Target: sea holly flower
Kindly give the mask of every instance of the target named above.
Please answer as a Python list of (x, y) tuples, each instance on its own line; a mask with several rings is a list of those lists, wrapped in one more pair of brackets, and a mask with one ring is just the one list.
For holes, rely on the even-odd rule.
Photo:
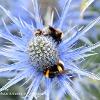
[[(26, 82), (23, 84), (28, 84), (29, 80), (31, 83), (28, 88), (26, 95), (24, 98), (26, 100), (32, 100), (33, 98), (37, 99), (41, 96), (45, 95), (45, 100), (54, 99), (58, 99), (60, 100), (63, 96), (64, 98), (64, 94), (68, 94), (73, 98), (80, 100), (79, 96), (73, 88), (74, 79), (87, 77), (96, 80), (100, 80), (99, 76), (92, 73), (84, 70), (80, 68), (81, 64), (80, 64), (86, 57), (91, 56), (95, 54), (98, 54), (93, 52), (94, 49), (100, 46), (100, 42), (90, 45), (84, 43), (85, 45), (75, 48), (75, 47), (82, 36), (92, 28), (96, 23), (100, 21), (100, 17), (99, 17), (92, 21), (84, 28), (80, 30), (74, 31), (74, 33), (73, 30), (77, 27), (72, 27), (72, 28), (66, 31), (64, 31), (64, 23), (66, 19), (66, 14), (67, 14), (71, 4), (72, 0), (66, 0), (64, 8), (58, 22), (58, 23), (57, 27), (53, 22), (53, 14), (52, 12), (51, 17), (47, 27), (44, 25), (39, 12), (39, 7), (37, 1), (38, 0), (32, 0), (34, 12), (33, 13), (29, 12), (33, 17), (35, 23), (29, 24), (24, 20), (19, 17), (20, 18), (17, 18), (11, 14), (12, 13), (4, 8), (4, 7), (0, 6), (0, 7), (7, 15), (17, 27), (20, 34), (20, 36), (13, 35), (9, 30), (6, 25), (4, 21), (5, 20), (2, 20), (4, 25), (5, 30), (0, 30), (0, 37), (6, 39), (12, 43), (12, 45), (6, 45), (0, 49), (0, 54), (7, 57), (8, 59), (13, 61), (13, 63), (11, 64), (2, 64), (0, 68), (0, 73), (6, 74), (4, 75), (11, 78), (12, 78), (8, 83), (3, 86), (0, 90), (1, 91), (5, 90), (14, 85), (20, 81), (26, 78)], [(73, 32), (72, 36), (68, 38), (66, 37), (67, 33), (68, 32)]]

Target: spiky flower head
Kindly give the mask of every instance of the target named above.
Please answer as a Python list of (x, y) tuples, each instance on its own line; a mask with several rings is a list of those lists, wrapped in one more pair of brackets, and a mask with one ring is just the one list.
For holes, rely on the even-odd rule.
[[(25, 97), (23, 98), (26, 100), (31, 100), (34, 98), (39, 99), (37, 98), (43, 95), (44, 95), (46, 100), (54, 99), (55, 100), (61, 100), (65, 93), (69, 94), (72, 98), (74, 98), (78, 100), (80, 100), (75, 90), (72, 88), (74, 81), (73, 79), (80, 78), (84, 76), (88, 77), (93, 79), (100, 80), (100, 77), (94, 74), (80, 69), (80, 61), (81, 61), (87, 57), (92, 55), (95, 53), (91, 52), (91, 51), (99, 46), (100, 46), (100, 41), (95, 44), (88, 45), (86, 40), (85, 45), (75, 48), (74, 46), (76, 45), (78, 40), (90, 29), (99, 21), (100, 21), (100, 17), (99, 17), (88, 24), (84, 29), (75, 31), (75, 27), (70, 29), (70, 30), (65, 31), (65, 22), (67, 13), (69, 8), (70, 8), (71, 0), (66, 0), (65, 2), (65, 6), (59, 19), (57, 25), (53, 24), (53, 13), (51, 14), (51, 18), (48, 24), (48, 28), (44, 25), (42, 20), (39, 14), (39, 12), (37, 0), (32, 0), (34, 11), (34, 13), (28, 12), (29, 14), (33, 16), (34, 21), (32, 21), (32, 25), (28, 23), (20, 17), (18, 18), (14, 17), (10, 12), (3, 7), (1, 5), (0, 7), (8, 16), (12, 21), (14, 26), (18, 29), (20, 33), (20, 37), (13, 35), (7, 27), (3, 19), (3, 23), (5, 28), (5, 30), (0, 30), (0, 37), (1, 37), (10, 41), (14, 44), (10, 46), (7, 45), (0, 49), (0, 54), (7, 57), (8, 59), (13, 61), (15, 63), (11, 64), (2, 64), (0, 68), (0, 73), (2, 73), (6, 76), (4, 77), (8, 77), (12, 78), (9, 82), (0, 89), (0, 91), (6, 90), (7, 89), (13, 85), (24, 79), (27, 79), (26, 83), (31, 80), (31, 84), (29, 85), (27, 93)], [(73, 35), (68, 38), (67, 37), (67, 32), (73, 32)], [(26, 11), (28, 10), (24, 8), (25, 12)], [(42, 93), (40, 89), (40, 88), (42, 88)]]
[(48, 66), (52, 66), (56, 64), (57, 64), (58, 58), (59, 60), (57, 49), (55, 43), (52, 39), (53, 38), (42, 36), (37, 36), (33, 38), (32, 38), (30, 42), (29, 43), (28, 51), (31, 62), (33, 66), (37, 66), (37, 70), (41, 70), (42, 71), (48, 67), (46, 66), (50, 67)]

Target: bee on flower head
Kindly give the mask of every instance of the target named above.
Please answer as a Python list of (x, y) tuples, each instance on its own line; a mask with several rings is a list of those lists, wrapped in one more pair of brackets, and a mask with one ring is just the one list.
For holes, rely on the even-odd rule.
[[(60, 31), (50, 26), (47, 27), (42, 30), (38, 29), (37, 31), (36, 29), (35, 35), (38, 36), (52, 37), (53, 39), (57, 44), (58, 45), (62, 40), (62, 34), (64, 34)], [(65, 73), (64, 67), (61, 61), (58, 61), (57, 64), (53, 65), (52, 67), (48, 66), (47, 67), (47, 68), (43, 70), (44, 76), (48, 78), (53, 78), (57, 76), (58, 75)]]
[(35, 35), (41, 35), (48, 36), (52, 37), (55, 41), (56, 42), (59, 44), (62, 40), (63, 33), (60, 31), (50, 26), (49, 26), (47, 27), (46, 27), (42, 30), (38, 29), (37, 31), (36, 29)]
[[(64, 100), (61, 98), (65, 97), (66, 100), (65, 93), (66, 95), (66, 93), (72, 97), (73, 99), (80, 100), (79, 95), (78, 97), (76, 90), (73, 88), (74, 84), (74, 80), (72, 79), (81, 79), (85, 77), (88, 77), (92, 79), (99, 80), (100, 80), (99, 76), (81, 69), (80, 66), (82, 66), (80, 62), (82, 62), (86, 57), (91, 56), (96, 53), (90, 51), (100, 46), (100, 42), (94, 43), (96, 44), (87, 45), (87, 41), (83, 41), (85, 45), (78, 47), (74, 48), (73, 46), (77, 45), (77, 41), (90, 29), (98, 22), (100, 21), (100, 17), (92, 21), (83, 29), (79, 31), (72, 31), (73, 27), (69, 30), (70, 29), (65, 29), (66, 25), (66, 20), (67, 22), (66, 16), (70, 7), (71, 3), (72, 0), (65, 0), (65, 5), (61, 15), (58, 20), (56, 24), (53, 21), (54, 16), (53, 13), (52, 13), (48, 22), (50, 22), (46, 28), (46, 26), (43, 22), (41, 15), (40, 17), (39, 6), (37, 0), (32, 0), (32, 3), (34, 11), (33, 13), (24, 8), (24, 11), (28, 13), (28, 14), (32, 16), (33, 20), (29, 23), (21, 17), (17, 18), (11, 14), (12, 13), (4, 8), (4, 7), (0, 6), (0, 9), (2, 9), (12, 21), (14, 26), (16, 26), (18, 30), (18, 33), (20, 33), (20, 37), (13, 35), (9, 30), (4, 21), (5, 20), (2, 20), (5, 30), (0, 30), (0, 37), (1, 37), (8, 40), (12, 42), (13, 45), (9, 46), (7, 45), (0, 49), (0, 55), (6, 56), (8, 59), (13, 61), (15, 63), (11, 64), (5, 64), (0, 65), (0, 75), (2, 74), (12, 79), (9, 82), (0, 89), (0, 92), (7, 89), (13, 85), (24, 79), (26, 79), (25, 83), (23, 84), (31, 83), (27, 89), (27, 92), (24, 98), (24, 100), (32, 100), (33, 98), (37, 99), (42, 96), (44, 97), (45, 95), (45, 100)], [(73, 32), (73, 35), (67, 38), (67, 32)]]

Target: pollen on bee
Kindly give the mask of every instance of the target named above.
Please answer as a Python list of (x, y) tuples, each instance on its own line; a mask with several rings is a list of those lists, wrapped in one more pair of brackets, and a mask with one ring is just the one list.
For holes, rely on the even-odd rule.
[(58, 71), (61, 72), (63, 71), (62, 67), (59, 65), (57, 65)]
[(48, 69), (45, 74), (45, 78), (46, 76), (48, 79), (50, 71), (49, 69)]

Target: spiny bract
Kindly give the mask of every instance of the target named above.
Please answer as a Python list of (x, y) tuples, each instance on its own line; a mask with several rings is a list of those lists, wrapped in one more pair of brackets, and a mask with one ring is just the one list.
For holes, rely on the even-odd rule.
[[(66, 0), (65, 2), (65, 6), (59, 19), (55, 25), (53, 22), (53, 12), (52, 10), (51, 17), (47, 24), (55, 29), (60, 30), (63, 34), (64, 35), (61, 37), (61, 41), (58, 45), (51, 36), (46, 37), (45, 35), (41, 36), (41, 35), (37, 37), (35, 35), (36, 30), (40, 29), (41, 31), (45, 30), (45, 25), (44, 25), (40, 15), (39, 14), (39, 7), (37, 1), (38, 0), (32, 0), (33, 6), (34, 11), (33, 14), (26, 9), (24, 8), (25, 11), (30, 14), (33, 18), (33, 20), (31, 24), (28, 23), (24, 20), (21, 17), (17, 18), (12, 15), (10, 11), (6, 10), (4, 7), (0, 6), (0, 7), (7, 15), (12, 21), (14, 26), (18, 29), (20, 33), (20, 37), (13, 35), (8, 28), (5, 23), (2, 19), (5, 29), (6, 30), (0, 30), (0, 37), (1, 37), (8, 40), (14, 44), (11, 46), (7, 46), (7, 45), (0, 49), (0, 54), (7, 57), (8, 59), (13, 61), (15, 63), (11, 64), (4, 64), (0, 65), (0, 73), (2, 73), (6, 76), (4, 77), (8, 77), (12, 78), (9, 82), (0, 89), (0, 92), (7, 89), (13, 85), (24, 79), (28, 79), (25, 83), (25, 84), (29, 82), (31, 79), (31, 84), (29, 85), (28, 90), (25, 97), (24, 96), (24, 100), (31, 100), (34, 98), (39, 99), (37, 98), (43, 95), (44, 95), (46, 100), (54, 99), (55, 100), (63, 100), (60, 98), (64, 97), (64, 94), (67, 93), (73, 98), (80, 100), (76, 92), (72, 87), (74, 82), (73, 78), (87, 77), (98, 80), (100, 80), (100, 77), (94, 74), (80, 69), (80, 64), (78, 63), (79, 64), (76, 63), (81, 61), (87, 57), (96, 54), (92, 52), (92, 50), (100, 46), (100, 41), (95, 44), (88, 45), (87, 42), (84, 44), (87, 44), (80, 47), (76, 48), (73, 47), (77, 44), (77, 41), (90, 29), (98, 22), (100, 21), (100, 17), (90, 22), (85, 28), (81, 30), (77, 30), (76, 26), (71, 28), (72, 29), (67, 30), (64, 25), (65, 25), (67, 21), (66, 16), (72, 0)], [(46, 77), (42, 71), (44, 71), (44, 69), (53, 67), (53, 65), (57, 63), (58, 60), (60, 60), (64, 67), (65, 72), (58, 75), (52, 78)], [(67, 37), (67, 33), (69, 32), (73, 32), (73, 35), (68, 38)], [(60, 67), (59, 70), (63, 70)], [(49, 72), (48, 70), (47, 75)]]

